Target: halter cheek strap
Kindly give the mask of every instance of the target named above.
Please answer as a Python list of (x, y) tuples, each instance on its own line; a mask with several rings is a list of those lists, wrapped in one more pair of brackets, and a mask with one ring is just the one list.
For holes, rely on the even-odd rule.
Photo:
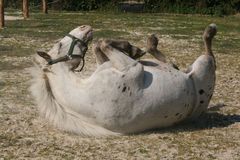
[[(63, 56), (53, 60), (49, 60), (48, 63), (48, 65), (52, 65), (57, 63), (60, 62), (65, 62), (74, 58), (81, 58), (83, 62), (82, 66), (80, 70), (76, 70), (76, 72), (80, 72), (83, 68), (85, 64), (85, 54), (88, 49), (88, 47), (86, 43), (82, 40), (70, 34), (66, 35), (71, 38), (72, 38), (72, 42), (68, 51), (67, 55)], [(86, 50), (81, 50), (81, 51), (83, 55), (77, 55), (73, 54), (73, 52), (75, 45), (79, 42), (80, 42), (82, 46), (86, 48)]]

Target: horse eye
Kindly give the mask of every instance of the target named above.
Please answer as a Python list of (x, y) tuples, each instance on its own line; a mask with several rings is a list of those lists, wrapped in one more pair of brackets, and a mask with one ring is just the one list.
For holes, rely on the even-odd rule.
[(80, 30), (82, 31), (87, 27), (84, 25), (82, 26), (80, 26)]

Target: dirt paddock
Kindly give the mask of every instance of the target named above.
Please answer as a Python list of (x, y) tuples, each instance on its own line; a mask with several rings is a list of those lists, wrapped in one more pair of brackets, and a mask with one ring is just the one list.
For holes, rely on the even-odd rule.
[[(6, 28), (0, 32), (0, 159), (97, 159), (223, 159), (239, 159), (240, 155), (240, 44), (240, 16), (234, 16), (222, 18), (203, 16), (151, 14), (122, 14), (116, 15), (100, 13), (53, 13), (47, 16), (35, 13), (26, 21), (18, 19), (12, 22), (10, 16), (6, 23)], [(95, 39), (102, 37), (128, 40), (139, 47), (144, 48), (146, 38), (149, 34), (156, 33), (160, 40), (159, 48), (173, 61), (183, 69), (193, 62), (203, 51), (201, 35), (205, 26), (213, 22), (218, 25), (218, 34), (214, 41), (213, 48), (217, 62), (217, 81), (215, 91), (207, 113), (194, 122), (181, 123), (173, 127), (145, 132), (140, 134), (115, 137), (96, 138), (90, 137), (83, 137), (58, 130), (39, 117), (37, 109), (31, 96), (28, 91), (30, 76), (26, 69), (32, 65), (32, 56), (36, 50), (48, 50), (55, 42), (69, 31), (79, 25), (84, 24), (92, 25), (95, 31)], [(95, 59), (91, 51), (91, 43), (86, 59), (86, 66), (80, 76), (87, 77), (95, 69)], [(147, 54), (146, 58), (151, 58)]]

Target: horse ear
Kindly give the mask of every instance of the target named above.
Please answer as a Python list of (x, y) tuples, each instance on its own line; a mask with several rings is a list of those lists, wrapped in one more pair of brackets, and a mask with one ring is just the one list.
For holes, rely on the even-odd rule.
[(48, 62), (51, 60), (51, 56), (45, 52), (41, 51), (37, 51), (37, 53), (39, 56), (43, 58)]

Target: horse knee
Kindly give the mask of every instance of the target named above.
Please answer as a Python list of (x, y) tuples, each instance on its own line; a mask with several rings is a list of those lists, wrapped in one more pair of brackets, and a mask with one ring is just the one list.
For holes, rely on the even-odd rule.
[(101, 51), (99, 46), (98, 43), (94, 43), (92, 49), (93, 53), (96, 55)]
[(100, 47), (103, 40), (104, 39), (100, 39), (96, 41), (93, 43), (93, 48), (92, 48), (94, 53), (96, 53), (98, 50), (99, 52), (101, 48)]
[(110, 43), (111, 45), (111, 41), (109, 40), (102, 40), (100, 43), (100, 49), (104, 52), (108, 49), (112, 48), (111, 47)]

